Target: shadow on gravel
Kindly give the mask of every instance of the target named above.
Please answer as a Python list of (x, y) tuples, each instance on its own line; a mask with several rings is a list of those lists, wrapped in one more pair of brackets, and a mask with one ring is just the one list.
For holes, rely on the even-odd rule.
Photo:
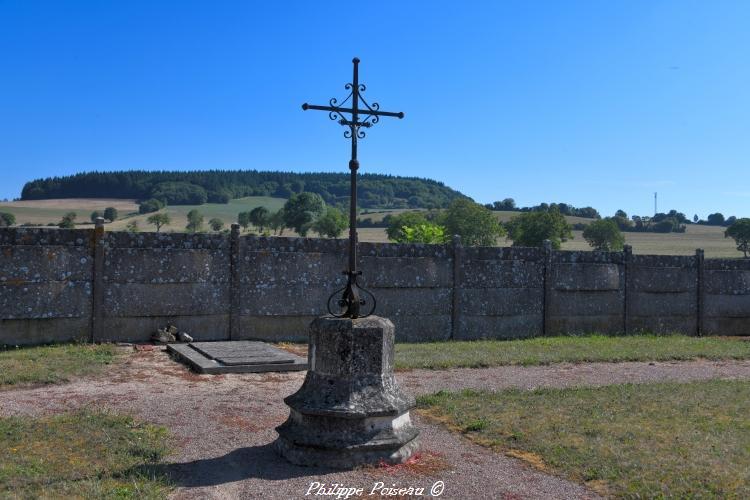
[(175, 486), (190, 487), (214, 486), (254, 478), (273, 480), (281, 480), (299, 477), (312, 476), (333, 472), (333, 469), (295, 466), (289, 463), (277, 454), (272, 443), (265, 445), (238, 449), (219, 457), (198, 460), (182, 463), (159, 464), (140, 468), (137, 472), (151, 476), (155, 474), (166, 476)]

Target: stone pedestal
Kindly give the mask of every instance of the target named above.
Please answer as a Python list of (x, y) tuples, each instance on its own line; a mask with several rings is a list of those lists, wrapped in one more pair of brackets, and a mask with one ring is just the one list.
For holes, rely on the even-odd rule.
[(401, 463), (416, 451), (418, 431), (411, 422), (409, 412), (414, 406), (414, 399), (400, 391), (393, 375), (394, 353), (394, 326), (390, 320), (376, 316), (360, 319), (335, 318), (327, 316), (315, 319), (311, 325), (308, 360), (309, 368), (303, 385), (298, 392), (284, 399), (291, 410), (287, 421), (276, 429), (279, 435), (276, 446), (280, 454), (293, 463), (298, 465), (349, 468), (362, 464)]

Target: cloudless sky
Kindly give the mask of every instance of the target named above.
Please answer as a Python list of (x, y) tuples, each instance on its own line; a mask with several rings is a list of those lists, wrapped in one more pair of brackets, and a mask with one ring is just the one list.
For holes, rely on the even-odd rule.
[(620, 207), (632, 215), (653, 213), (653, 193), (658, 190), (660, 212), (673, 208), (704, 217), (712, 211), (750, 217), (750, 2), (745, 0), (489, 1), (379, 1), (375, 2), (279, 1), (151, 1), (0, 0), (0, 197), (17, 197), (26, 180), (90, 170), (141, 169), (260, 169), (346, 172), (349, 150), (341, 126), (328, 120), (326, 113), (300, 110), (303, 102), (327, 104), (329, 97), (345, 98), (344, 84), (351, 79), (351, 57), (360, 57), (360, 80), (368, 86), (364, 95), (387, 110), (406, 112), (405, 120), (382, 119), (360, 144), (361, 171), (434, 178), (484, 203), (512, 196), (520, 206), (552, 201), (594, 206), (607, 216)]

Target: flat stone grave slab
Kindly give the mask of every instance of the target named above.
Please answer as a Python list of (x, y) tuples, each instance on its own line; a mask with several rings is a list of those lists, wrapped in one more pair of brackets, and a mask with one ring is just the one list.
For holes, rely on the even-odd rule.
[(167, 350), (179, 360), (183, 361), (197, 372), (209, 374), (273, 372), (307, 370), (307, 360), (294, 354), (259, 341), (219, 341), (217, 342), (194, 342), (186, 344), (168, 344)]

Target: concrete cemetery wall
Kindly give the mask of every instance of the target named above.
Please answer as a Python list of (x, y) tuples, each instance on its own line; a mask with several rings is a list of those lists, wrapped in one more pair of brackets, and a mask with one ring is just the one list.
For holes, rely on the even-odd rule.
[(0, 228), (0, 344), (35, 344), (61, 341), (89, 339), (92, 331), (92, 293), (94, 258), (94, 230), (70, 230), (14, 229)]
[[(346, 240), (243, 237), (235, 225), (229, 235), (104, 232), (102, 225), (93, 230), (0, 228), (0, 344), (18, 345), (73, 340), (145, 341), (157, 327), (172, 322), (198, 339), (306, 340), (309, 321), (325, 312), (328, 295), (345, 284)], [(701, 250), (694, 256), (661, 256), (633, 255), (628, 247), (624, 252), (572, 252), (538, 248), (471, 248), (455, 242), (445, 245), (359, 244), (359, 262), (364, 272), (361, 282), (378, 297), (377, 313), (393, 320), (400, 341), (417, 341), (452, 339), (513, 338), (586, 332), (625, 333), (645, 331), (739, 335), (750, 334), (750, 260), (704, 259)]]

